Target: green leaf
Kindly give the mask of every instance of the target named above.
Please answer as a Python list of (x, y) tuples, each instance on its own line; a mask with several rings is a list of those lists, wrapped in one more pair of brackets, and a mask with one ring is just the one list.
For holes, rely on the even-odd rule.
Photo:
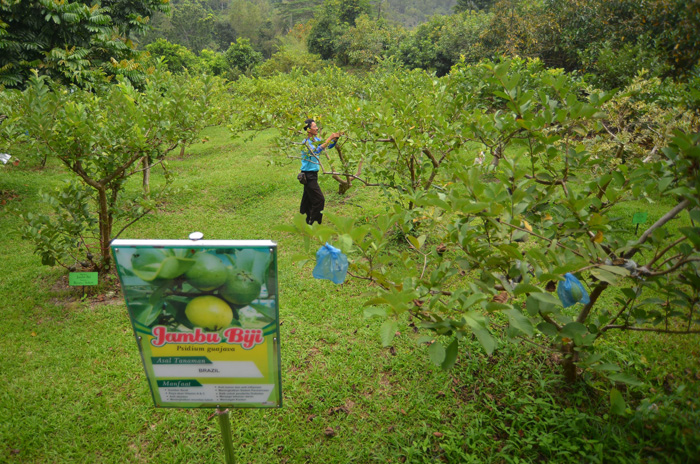
[(351, 251), (353, 242), (351, 235), (347, 234), (339, 235), (336, 242), (337, 249), (338, 247), (343, 253), (347, 254)]
[(487, 353), (487, 354), (491, 355), (496, 347), (496, 342), (486, 328), (472, 328), (478, 340), (481, 344)]
[(619, 281), (619, 277), (618, 275), (603, 269), (598, 268), (594, 268), (589, 272), (599, 280), (606, 282), (612, 285), (616, 285)]
[(626, 404), (621, 394), (616, 388), (612, 388), (610, 392), (610, 409), (612, 414), (619, 415), (624, 415), (626, 410)]
[(387, 312), (386, 308), (373, 307), (369, 307), (364, 309), (364, 318), (366, 319), (370, 319), (374, 317), (386, 318), (387, 316)]
[(630, 275), (630, 271), (624, 267), (618, 266), (602, 265), (598, 265), (599, 269), (602, 269), (618, 275), (624, 276), (628, 276)]
[(260, 314), (269, 322), (276, 320), (276, 313), (274, 308), (266, 305), (260, 304), (251, 304), (250, 306), (252, 307)]
[(562, 335), (572, 339), (577, 336), (581, 336), (585, 335), (588, 331), (585, 325), (581, 323), (577, 322), (570, 322), (563, 327), (561, 331)]
[(608, 375), (608, 378), (613, 381), (623, 383), (634, 386), (639, 386), (643, 384), (633, 376), (629, 374), (621, 373), (612, 374)]
[(464, 205), (460, 208), (460, 212), (464, 214), (469, 214), (479, 212), (483, 210), (488, 208), (490, 204), (485, 202), (474, 202), (476, 203), (471, 203)]
[(456, 361), (458, 352), (458, 341), (456, 337), (448, 346), (445, 352), (444, 360), (441, 366), (443, 370), (447, 370), (451, 369), (454, 365)]
[(490, 312), (498, 311), (503, 310), (507, 310), (512, 308), (512, 305), (502, 303), (494, 302), (490, 302), (485, 305), (485, 309)]
[(557, 329), (553, 324), (545, 322), (541, 322), (541, 323), (537, 325), (537, 329), (544, 334), (550, 337), (556, 337), (559, 333)]
[(552, 313), (558, 311), (558, 307), (561, 306), (561, 302), (554, 296), (546, 292), (541, 292), (539, 293), (531, 293), (527, 299), (526, 304), (529, 314), (534, 315), (540, 312), (544, 314)]
[(392, 342), (398, 329), (397, 322), (392, 320), (387, 320), (381, 325), (380, 329), (380, 333), (382, 344), (385, 347), (389, 346)]
[(503, 311), (504, 314), (506, 314), (509, 320), (510, 326), (518, 330), (526, 335), (531, 336), (534, 334), (534, 329), (530, 320), (522, 314), (519, 310), (515, 309), (512, 309)]
[(556, 267), (556, 268), (551, 271), (552, 274), (563, 275), (567, 273), (578, 269), (584, 266), (580, 260), (575, 262)]
[(700, 223), (700, 208), (695, 208), (689, 212), (690, 218), (696, 223)]
[(162, 305), (153, 305), (146, 301), (136, 301), (129, 304), (129, 308), (132, 318), (144, 326), (151, 326), (157, 319), (161, 312)]
[(486, 299), (487, 298), (485, 294), (481, 293), (474, 293), (468, 297), (463, 306), (463, 308), (468, 308), (477, 303)]
[(513, 293), (516, 296), (527, 293), (544, 293), (544, 290), (537, 286), (531, 284), (525, 283), (519, 283), (514, 289)]
[(607, 363), (603, 363), (592, 366), (592, 369), (603, 372), (617, 372), (621, 370), (621, 369), (617, 364)]
[(436, 341), (429, 346), (428, 351), (430, 359), (435, 365), (440, 366), (442, 365), (443, 361), (445, 361), (446, 352), (444, 346), (438, 341)]
[(504, 244), (497, 247), (504, 253), (504, 254), (514, 260), (522, 260), (523, 256), (516, 246)]
[(424, 243), (426, 239), (426, 235), (422, 235), (417, 238), (413, 237), (414, 236), (407, 235), (407, 238), (412, 245), (418, 250), (420, 250)]
[(236, 250), (235, 255), (235, 268), (249, 271), (258, 282), (263, 283), (267, 281), (267, 276), (272, 258), (272, 254), (268, 250), (247, 248), (242, 250)]
[(693, 244), (696, 248), (700, 248), (700, 228), (696, 227), (682, 227), (678, 230), (689, 239)]

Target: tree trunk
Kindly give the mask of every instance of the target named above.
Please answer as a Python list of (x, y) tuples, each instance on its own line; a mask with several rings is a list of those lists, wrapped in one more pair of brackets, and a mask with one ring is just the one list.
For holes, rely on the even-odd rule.
[(186, 148), (184, 143), (181, 143), (180, 158), (184, 157)]
[(339, 186), (338, 193), (341, 195), (345, 194), (350, 188), (352, 184), (348, 181), (339, 181)]
[(143, 173), (143, 182), (142, 182), (144, 194), (147, 195), (150, 193), (150, 165), (148, 156), (144, 156), (142, 159)]
[(101, 272), (108, 270), (110, 266), (111, 258), (110, 252), (111, 232), (111, 219), (110, 215), (106, 189), (103, 185), (96, 189), (98, 193), (99, 211), (99, 218), (100, 246), (101, 262), (98, 267), (98, 271)]
[(572, 384), (576, 382), (577, 378), (577, 368), (576, 363), (578, 360), (578, 354), (574, 350), (574, 345), (571, 341), (570, 343), (563, 344), (561, 348), (561, 352), (563, 356), (562, 366), (567, 383)]
[(501, 145), (497, 145), (499, 146), (496, 146), (492, 153), (494, 158), (493, 157), (492, 165), (494, 168), (498, 167), (499, 163), (502, 156), (502, 149)]

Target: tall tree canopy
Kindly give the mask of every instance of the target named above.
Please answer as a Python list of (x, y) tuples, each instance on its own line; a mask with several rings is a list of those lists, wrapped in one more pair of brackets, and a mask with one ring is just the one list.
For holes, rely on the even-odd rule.
[(167, 11), (169, 0), (103, 0), (101, 4), (86, 0), (61, 1), (45, 0), (3, 0), (0, 4), (0, 84), (11, 87), (22, 87), (33, 68), (60, 80), (85, 86), (96, 78), (96, 69), (100, 68), (108, 74), (117, 72), (120, 66), (130, 70), (130, 64), (119, 61), (132, 58), (133, 46), (129, 37), (133, 34), (141, 32), (147, 27), (150, 17), (155, 11)]
[(325, 59), (329, 59), (338, 54), (344, 52), (341, 48), (340, 38), (350, 27), (354, 26), (357, 18), (361, 15), (370, 13), (370, 5), (368, 0), (326, 0), (320, 13), (314, 17), (315, 21), (308, 36), (308, 46), (310, 52), (318, 54)]

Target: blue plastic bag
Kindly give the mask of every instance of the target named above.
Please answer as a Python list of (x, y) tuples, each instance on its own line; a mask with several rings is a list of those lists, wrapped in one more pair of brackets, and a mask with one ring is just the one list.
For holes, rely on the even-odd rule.
[(557, 293), (565, 308), (573, 305), (579, 302), (586, 304), (590, 303), (589, 295), (579, 280), (575, 276), (570, 273), (566, 273), (564, 282), (559, 281), (557, 289)]
[(348, 268), (348, 261), (346, 256), (338, 249), (327, 243), (317, 251), (316, 256), (317, 262), (312, 274), (315, 279), (328, 279), (339, 285), (344, 282)]

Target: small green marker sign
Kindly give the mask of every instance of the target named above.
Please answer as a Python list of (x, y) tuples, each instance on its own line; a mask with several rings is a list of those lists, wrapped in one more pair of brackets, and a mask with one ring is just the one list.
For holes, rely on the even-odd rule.
[(98, 272), (70, 272), (69, 275), (69, 286), (93, 286), (98, 284)]
[(643, 224), (647, 222), (648, 213), (646, 212), (637, 212), (639, 213), (634, 213), (633, 218), (633, 225), (636, 224)]

